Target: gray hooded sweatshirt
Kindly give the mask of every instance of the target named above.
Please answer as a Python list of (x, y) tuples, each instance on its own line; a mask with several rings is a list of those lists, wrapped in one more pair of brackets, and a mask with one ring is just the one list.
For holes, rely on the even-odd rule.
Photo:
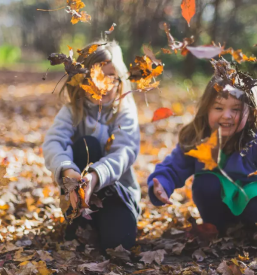
[[(115, 120), (108, 125), (106, 123), (113, 115), (112, 102), (104, 104), (98, 121), (97, 120), (99, 106), (94, 104), (85, 98), (84, 103), (85, 118), (76, 126), (73, 125), (73, 115), (71, 107), (68, 104), (63, 106), (55, 118), (53, 124), (46, 134), (43, 146), (43, 150), (46, 166), (54, 175), (55, 180), (62, 188), (62, 178), (61, 173), (65, 170), (71, 168), (80, 173), (82, 173), (73, 161), (73, 156), (72, 145), (79, 138), (88, 135), (96, 137), (100, 141), (103, 156), (100, 160), (94, 163), (91, 167), (98, 174), (99, 182), (95, 189), (95, 193), (105, 187), (113, 185), (117, 182), (129, 190), (137, 203), (140, 199), (140, 188), (137, 182), (133, 171), (132, 164), (134, 163), (139, 152), (140, 136), (136, 106), (133, 98), (130, 93), (122, 100), (120, 110), (117, 115)], [(104, 148), (108, 139), (113, 133), (115, 137), (108, 153)]]

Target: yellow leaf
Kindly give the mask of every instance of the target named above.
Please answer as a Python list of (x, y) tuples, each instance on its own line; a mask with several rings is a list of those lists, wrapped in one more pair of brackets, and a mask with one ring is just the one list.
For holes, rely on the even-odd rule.
[(67, 5), (70, 6), (71, 9), (74, 10), (78, 11), (78, 10), (83, 8), (84, 6), (85, 8), (85, 4), (80, 0), (67, 0)]
[(115, 135), (113, 133), (108, 139), (105, 146), (105, 151), (108, 151), (106, 152), (110, 151), (110, 148), (112, 144), (115, 139)]
[(218, 138), (217, 136), (218, 130), (217, 130), (212, 133), (211, 137), (207, 139), (207, 141), (202, 143), (202, 144), (196, 146), (197, 148), (198, 149), (193, 149), (186, 153), (185, 154), (196, 158), (199, 160), (197, 161), (203, 162), (205, 165), (204, 169), (212, 170), (213, 169), (219, 165), (213, 160), (212, 156), (212, 152), (211, 150), (217, 146)]
[(73, 76), (69, 82), (66, 83), (72, 86), (77, 86), (81, 84), (82, 83), (83, 83), (84, 78), (84, 74), (77, 74)]
[(92, 80), (97, 88), (100, 90), (109, 91), (114, 87), (114, 79), (111, 77), (104, 75), (103, 71), (102, 70), (101, 65), (97, 63), (98, 64), (93, 65), (93, 66), (90, 73)]

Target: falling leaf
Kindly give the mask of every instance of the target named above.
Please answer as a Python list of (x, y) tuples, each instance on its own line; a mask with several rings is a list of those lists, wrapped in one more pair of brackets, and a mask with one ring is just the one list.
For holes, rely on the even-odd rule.
[(214, 46), (201, 46), (195, 47), (187, 46), (186, 49), (190, 51), (193, 55), (200, 59), (203, 58), (211, 59), (212, 58), (218, 55), (222, 52), (223, 48), (222, 47)]
[(69, 82), (66, 83), (72, 86), (78, 86), (82, 83), (83, 83), (84, 78), (85, 80), (84, 74), (77, 74), (73, 76)]
[(101, 91), (104, 93), (100, 93), (102, 92), (98, 90), (94, 83), (94, 82), (89, 79), (87, 80), (89, 84), (90, 85), (80, 85), (81, 88), (86, 92), (92, 95), (92, 98), (96, 100), (100, 100), (102, 99), (102, 95), (105, 95), (106, 93), (105, 91)]
[(93, 65), (90, 72), (90, 77), (91, 75), (92, 80), (97, 88), (101, 91), (105, 91), (106, 92), (111, 90), (114, 86), (114, 79), (111, 77), (105, 75), (102, 70), (101, 65), (97, 63), (98, 64)]
[(106, 249), (106, 253), (112, 257), (113, 258), (117, 258), (127, 262), (130, 262), (131, 260), (130, 258), (131, 252), (125, 249), (124, 249), (122, 245), (117, 246), (115, 249)]
[(67, 0), (67, 5), (70, 6), (71, 9), (73, 10), (77, 10), (81, 9), (85, 7), (85, 4), (80, 0)]
[(150, 84), (151, 80), (149, 77), (149, 79), (145, 79), (141, 78), (137, 83), (137, 89), (139, 89), (143, 91), (144, 90), (148, 91), (148, 89), (153, 89), (158, 87), (159, 85), (159, 81), (158, 81), (151, 83)]
[(172, 35), (171, 36), (170, 30), (167, 24), (165, 22), (164, 24), (164, 30), (166, 34), (168, 41), (168, 46), (170, 47), (171, 51), (174, 51), (174, 53), (177, 53), (178, 50), (183, 51), (186, 47), (194, 42), (194, 37), (192, 36), (189, 38), (184, 38), (183, 41), (184, 42), (176, 41), (175, 40)]
[(162, 119), (167, 118), (174, 115), (173, 111), (168, 108), (160, 108), (155, 111), (152, 119), (151, 122), (157, 121)]
[(108, 31), (105, 31), (106, 36), (107, 35), (111, 34), (114, 30), (115, 26), (117, 26), (114, 22), (111, 27)]
[(112, 144), (115, 139), (115, 137), (113, 133), (108, 139), (105, 145), (105, 151), (108, 152), (109, 152)]
[(149, 47), (145, 45), (143, 45), (143, 50), (144, 54), (150, 58), (153, 62), (154, 64), (158, 65), (162, 65), (162, 64), (161, 60), (158, 60), (155, 56), (155, 55)]
[(165, 250), (161, 249), (161, 250), (152, 251), (142, 252), (139, 255), (139, 256), (143, 257), (139, 260), (144, 262), (144, 264), (151, 264), (154, 260), (159, 266), (164, 259), (164, 255), (167, 254)]
[(217, 83), (215, 83), (213, 87), (217, 92), (222, 92), (223, 91), (223, 87), (221, 86)]
[(238, 99), (245, 94), (244, 93), (243, 91), (228, 84), (224, 87), (223, 91), (226, 91), (230, 93), (228, 94), (230, 94)]
[(138, 82), (139, 81), (143, 78), (144, 79), (150, 79), (159, 75), (163, 72), (163, 64), (160, 64), (156, 66), (155, 61), (152, 60), (149, 56), (145, 55), (143, 57), (139, 56), (136, 56), (135, 60), (135, 64), (137, 65), (133, 66), (131, 65), (129, 69), (129, 77), (130, 81), (134, 82)]
[(96, 272), (104, 272), (106, 269), (109, 263), (109, 260), (99, 263), (87, 263), (79, 265), (78, 266), (77, 271), (84, 272), (86, 270)]
[(237, 50), (232, 49), (234, 48), (231, 48), (231, 47), (227, 49), (222, 51), (220, 54), (221, 55), (230, 54), (234, 59), (236, 61), (239, 63), (245, 62), (246, 61), (255, 62), (257, 61), (256, 57), (252, 56), (253, 57), (248, 57), (243, 53), (241, 49)]
[(187, 22), (189, 27), (190, 27), (190, 22), (191, 18), (195, 15), (195, 0), (183, 0), (181, 6), (182, 12), (182, 16), (184, 17)]
[(83, 22), (85, 23), (90, 21), (91, 20), (91, 16), (84, 11), (79, 12), (81, 13), (78, 12), (73, 14), (71, 19), (71, 23), (73, 24), (77, 24), (79, 22)]
[(197, 149), (193, 149), (186, 153), (185, 154), (196, 158), (199, 160), (197, 161), (203, 162), (205, 165), (204, 169), (212, 170), (213, 169), (219, 165), (213, 160), (212, 156), (212, 152), (211, 150), (217, 146), (218, 139), (217, 135), (218, 131), (218, 129), (211, 134), (211, 137), (207, 139), (208, 140), (204, 142), (199, 145), (196, 146)]
[(172, 54), (172, 51), (169, 49), (161, 48), (162, 52), (165, 54)]
[(80, 55), (83, 55), (83, 58), (87, 58), (88, 56), (96, 51), (99, 46), (105, 45), (108, 43), (105, 43), (101, 44), (95, 44), (91, 45), (87, 51), (79, 49), (77, 49), (77, 53)]

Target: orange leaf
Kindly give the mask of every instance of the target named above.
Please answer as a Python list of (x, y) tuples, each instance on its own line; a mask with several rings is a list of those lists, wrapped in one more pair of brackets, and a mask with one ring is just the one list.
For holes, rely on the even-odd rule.
[(212, 170), (213, 169), (219, 165), (213, 160), (212, 155), (212, 149), (216, 147), (217, 145), (218, 140), (217, 133), (218, 135), (218, 130), (217, 130), (212, 133), (210, 138), (206, 139), (208, 140), (204, 142), (199, 145), (196, 146), (197, 149), (193, 149), (186, 153), (185, 154), (196, 158), (199, 160), (197, 161), (203, 162), (205, 165), (204, 169)]
[(88, 79), (88, 81), (89, 85), (84, 85), (80, 84), (80, 87), (86, 92), (92, 95), (92, 99), (93, 98), (97, 100), (101, 100), (102, 99), (102, 95), (101, 93), (90, 79)]
[(223, 91), (223, 87), (221, 86), (217, 83), (215, 83), (213, 87), (217, 92), (219, 92)]
[(107, 35), (111, 34), (114, 30), (114, 28), (116, 25), (114, 22), (111, 27), (108, 31), (105, 31), (106, 36)]
[(91, 75), (92, 80), (97, 88), (100, 90), (109, 91), (114, 87), (114, 82), (113, 84), (114, 79), (111, 77), (104, 75), (104, 74), (100, 65), (101, 64), (95, 64), (91, 69), (90, 75)]
[(168, 108), (160, 108), (155, 111), (151, 122), (157, 121), (162, 119), (167, 118), (173, 115), (174, 115), (173, 111)]
[(112, 144), (115, 139), (115, 137), (113, 133), (108, 139), (105, 146), (105, 151), (108, 151), (106, 152), (110, 151), (110, 148)]
[(78, 12), (72, 16), (71, 21), (72, 24), (77, 24), (79, 21), (84, 22), (89, 22), (91, 20), (91, 16), (84, 11), (83, 11), (80, 13)]
[(189, 27), (190, 27), (190, 21), (193, 16), (194, 16), (195, 12), (195, 0), (183, 0), (181, 6), (182, 12), (182, 16), (184, 17), (187, 22)]
[(172, 54), (172, 51), (169, 49), (161, 48), (162, 52), (165, 54)]
[(251, 173), (247, 176), (250, 177), (256, 175), (257, 175), (257, 171)]
[(84, 74), (76, 74), (76, 75), (72, 77), (70, 81), (66, 83), (72, 86), (77, 86), (81, 84), (82, 83), (83, 83), (84, 78)]
[(153, 82), (155, 83), (149, 83), (151, 82), (151, 78), (145, 79), (141, 78), (138, 82), (137, 85), (137, 89), (141, 89), (143, 90), (151, 88), (154, 89), (152, 88), (157, 88), (159, 85), (159, 81)]
[(83, 8), (84, 6), (85, 8), (85, 4), (80, 0), (67, 0), (67, 5), (70, 6), (71, 9), (74, 10), (78, 11), (78, 10)]
[(85, 193), (84, 188), (79, 187), (81, 188), (78, 189), (78, 193), (80, 197), (81, 201), (81, 208), (89, 208), (89, 207), (85, 202)]

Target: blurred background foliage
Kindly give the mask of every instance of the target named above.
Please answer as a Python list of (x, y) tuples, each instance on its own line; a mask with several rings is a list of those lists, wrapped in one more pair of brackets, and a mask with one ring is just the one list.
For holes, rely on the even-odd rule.
[[(78, 22), (75, 26), (70, 23), (70, 15), (66, 13), (64, 9), (52, 12), (37, 11), (37, 9), (55, 9), (66, 5), (66, 0), (0, 0), (0, 66), (2, 70), (31, 71), (44, 71), (49, 67), (48, 54), (55, 52), (68, 54), (67, 44), (77, 49), (81, 48), (88, 43), (101, 38), (105, 30), (109, 29), (114, 21), (117, 25), (114, 32), (110, 35), (110, 39), (114, 39), (119, 42), (123, 50), (125, 62), (127, 66), (134, 61), (135, 55), (142, 55), (142, 45), (146, 44), (152, 46), (153, 50), (165, 65), (165, 71), (161, 78), (168, 80), (173, 76), (189, 79), (196, 83), (203, 78), (212, 74), (212, 69), (208, 60), (200, 60), (189, 54), (185, 57), (178, 54), (166, 55), (161, 52), (161, 48), (167, 48), (167, 40), (162, 23), (167, 22), (170, 26), (171, 33), (177, 41), (194, 34), (195, 40), (194, 46), (206, 44), (211, 44), (212, 41), (237, 49), (242, 49), (246, 55), (257, 55), (257, 47), (253, 47), (257, 42), (257, 22), (256, 18), (257, 10), (257, 0), (196, 0), (196, 15), (192, 18), (190, 28), (181, 14), (181, 0), (83, 0), (87, 7), (83, 8), (92, 16), (91, 24)], [(256, 68), (256, 64), (243, 64), (243, 68), (253, 72)], [(51, 67), (51, 70), (63, 70), (62, 66)], [(227, 55), (228, 60), (232, 58)]]

